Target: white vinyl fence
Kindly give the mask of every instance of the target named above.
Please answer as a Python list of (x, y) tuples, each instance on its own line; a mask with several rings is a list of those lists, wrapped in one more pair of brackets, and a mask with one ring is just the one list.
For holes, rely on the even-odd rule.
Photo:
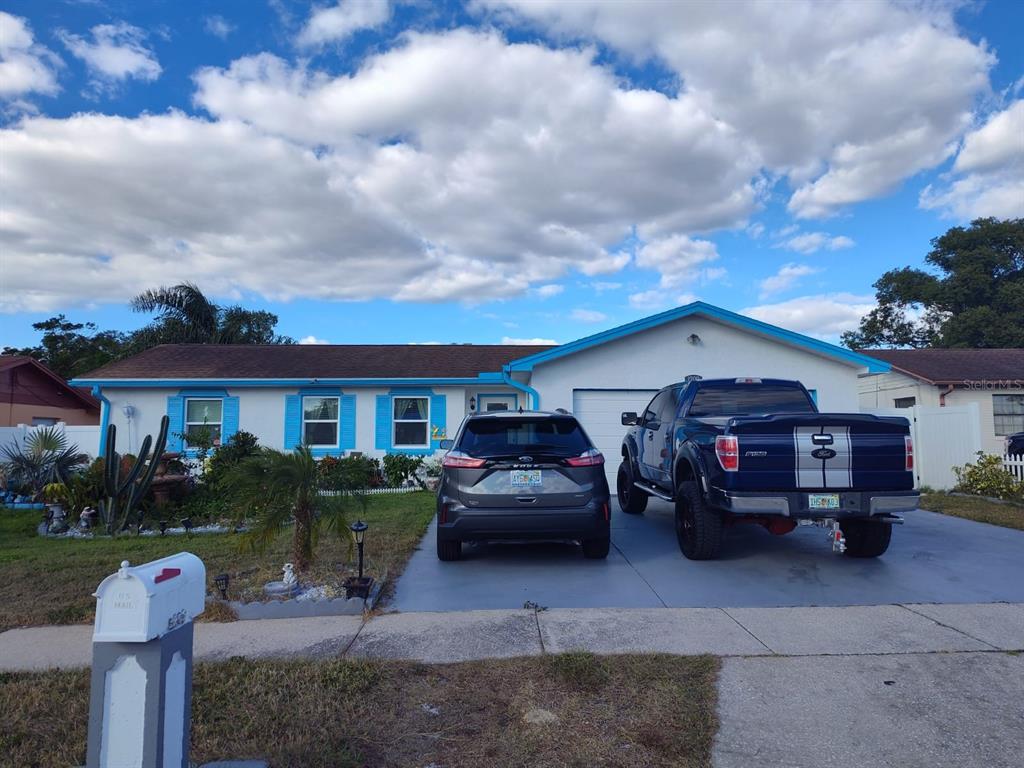
[(1018, 481), (1024, 482), (1024, 455), (1008, 455), (1003, 456), (1003, 465), (1007, 470), (1011, 472)]
[(979, 408), (977, 402), (959, 406), (933, 407), (915, 406), (910, 408), (892, 409), (868, 409), (864, 412), (882, 416), (901, 416), (910, 420), (915, 454), (915, 473), (917, 487), (926, 486), (939, 490), (950, 490), (956, 485), (957, 479), (952, 468), (976, 461), (978, 453), (982, 448)]
[[(92, 457), (98, 456), (101, 429), (99, 425), (72, 426), (59, 422), (55, 426), (64, 433), (69, 445), (77, 445), (80, 452), (85, 453)], [(0, 448), (15, 444), (24, 445), (25, 439), (36, 430), (44, 429), (47, 427), (37, 427), (21, 424), (15, 427), (0, 427)]]

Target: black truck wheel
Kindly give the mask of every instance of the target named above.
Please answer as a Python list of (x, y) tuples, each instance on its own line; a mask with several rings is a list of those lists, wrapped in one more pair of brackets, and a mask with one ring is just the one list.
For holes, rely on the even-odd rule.
[(687, 481), (680, 484), (675, 503), (675, 527), (679, 547), (685, 557), (692, 560), (707, 560), (716, 559), (720, 553), (723, 535), (723, 523), (721, 515), (715, 510), (706, 506), (696, 481)]
[(436, 543), (437, 547), (437, 556), (440, 561), (458, 561), (461, 557), (461, 552), (462, 542), (457, 540), (443, 540), (438, 538)]
[(649, 495), (635, 486), (631, 464), (628, 459), (624, 459), (620, 464), (617, 474), (617, 497), (621, 510), (628, 514), (642, 514), (647, 507)]
[(855, 520), (842, 523), (842, 528), (846, 541), (846, 549), (844, 554), (849, 557), (862, 558), (878, 557), (886, 552), (890, 544), (892, 531), (892, 523), (887, 523)]

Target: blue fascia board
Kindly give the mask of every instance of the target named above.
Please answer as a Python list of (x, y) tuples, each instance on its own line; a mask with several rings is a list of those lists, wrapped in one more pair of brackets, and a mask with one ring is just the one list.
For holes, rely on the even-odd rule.
[[(377, 379), (371, 378), (349, 379), (181, 379), (154, 378), (150, 379), (74, 379), (69, 382), (71, 386), (100, 386), (108, 388), (130, 388), (223, 387), (239, 388), (298, 387), (388, 387), (441, 386), (478, 385), (482, 383), (493, 383), (496, 379), (482, 376), (475, 378), (411, 378)], [(495, 374), (500, 381), (501, 373)]]
[(679, 319), (694, 315), (701, 315), (757, 333), (856, 365), (866, 367), (870, 373), (886, 373), (892, 368), (888, 363), (841, 347), (702, 302), (698, 301), (607, 330), (542, 352), (512, 361), (504, 367), (506, 372), (521, 371), (532, 371), (534, 366)]

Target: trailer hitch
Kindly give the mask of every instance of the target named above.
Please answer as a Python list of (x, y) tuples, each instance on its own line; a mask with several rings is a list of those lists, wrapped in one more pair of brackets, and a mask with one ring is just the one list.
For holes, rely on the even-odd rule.
[(830, 537), (832, 544), (832, 551), (841, 554), (845, 553), (847, 547), (845, 537), (840, 527), (838, 520), (833, 520), (832, 523)]

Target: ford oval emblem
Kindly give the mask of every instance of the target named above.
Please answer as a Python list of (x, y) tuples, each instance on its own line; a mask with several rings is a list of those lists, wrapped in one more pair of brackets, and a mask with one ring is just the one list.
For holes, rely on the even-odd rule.
[(525, 455), (518, 457), (518, 461), (524, 463), (531, 463), (534, 461), (532, 456)]
[(826, 460), (834, 458), (837, 454), (835, 450), (828, 448), (818, 448), (811, 452), (812, 457), (817, 459)]

